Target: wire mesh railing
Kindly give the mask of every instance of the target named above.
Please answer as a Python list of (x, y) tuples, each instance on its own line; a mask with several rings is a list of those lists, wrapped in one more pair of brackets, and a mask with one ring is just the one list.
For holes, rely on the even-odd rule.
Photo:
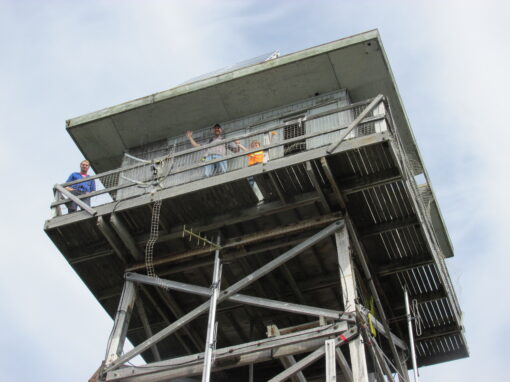
[[(413, 198), (416, 202), (418, 211), (416, 213), (422, 217), (424, 223), (424, 229), (430, 239), (432, 253), (435, 260), (435, 265), (440, 273), (442, 278), (442, 284), (451, 300), (456, 316), (461, 319), (462, 313), (450, 276), (445, 263), (445, 257), (438, 242), (433, 226), (430, 210), (433, 197), (432, 193), (428, 185), (428, 178), (427, 181), (427, 191), (424, 191), (424, 185), (419, 186), (416, 181), (415, 175), (423, 170), (421, 163), (417, 160), (410, 157), (406, 152), (402, 141), (399, 135), (394, 133), (395, 141), (394, 149), (396, 149), (405, 180), (409, 180), (406, 183), (408, 191), (412, 194)], [(387, 119), (390, 125), (390, 129), (393, 131), (392, 125), (393, 121), (390, 108), (386, 104), (387, 114)]]
[[(191, 148), (187, 145), (169, 146), (164, 155), (156, 158), (140, 158), (126, 153), (121, 167), (107, 172), (91, 176), (85, 179), (61, 184), (63, 188), (72, 188), (81, 182), (93, 180), (96, 184), (96, 191), (86, 194), (74, 196), (93, 207), (142, 195), (148, 193), (192, 182), (205, 178), (235, 171), (240, 169), (329, 145), (338, 140), (349, 125), (369, 104), (371, 100), (316, 113), (313, 109), (306, 110), (298, 117), (289, 119), (255, 129), (248, 127), (249, 133), (230, 138), (211, 139)], [(351, 139), (388, 130), (384, 103), (380, 102), (344, 139)], [(66, 213), (63, 207), (72, 202), (55, 189), (55, 199), (51, 205), (54, 217)]]

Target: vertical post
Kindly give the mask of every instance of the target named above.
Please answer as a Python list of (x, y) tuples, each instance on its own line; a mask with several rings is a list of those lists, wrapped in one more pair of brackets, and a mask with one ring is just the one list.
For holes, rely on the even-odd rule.
[[(52, 208), (52, 217), (61, 216), (62, 214), (61, 205), (58, 205)], [(61, 194), (58, 190), (54, 188), (54, 201), (57, 202), (61, 200)]]
[(105, 359), (105, 365), (107, 366), (116, 360), (121, 355), (123, 348), (131, 315), (135, 301), (137, 292), (135, 284), (131, 281), (125, 281), (117, 312), (115, 318), (113, 328), (108, 341), (107, 349)]
[(336, 343), (335, 339), (330, 339), (325, 341), (325, 351), (326, 373), (326, 382), (337, 382), (336, 375), (336, 370), (335, 353)]
[[(350, 255), (349, 242), (349, 238), (346, 226), (344, 226), (335, 232), (335, 237), (337, 248), (340, 276), (344, 306), (344, 311), (351, 311), (355, 310), (357, 297), (355, 276)], [(365, 350), (364, 345), (361, 340), (360, 335), (357, 338), (349, 342), (349, 348), (351, 359), (351, 365), (353, 380), (359, 382), (368, 382), (368, 375)]]
[[(212, 292), (210, 300), (210, 305), (207, 331), (206, 346), (204, 356), (204, 365), (202, 377), (202, 382), (209, 382), (212, 365), (212, 354), (214, 350), (216, 338), (216, 309), (218, 297), (220, 292), (221, 275), (220, 250), (219, 247), (215, 252), (215, 258), (212, 285)], [(218, 234), (217, 241), (218, 248), (220, 243), (220, 237)]]
[(406, 287), (404, 287), (405, 304), (409, 335), (411, 352), (412, 363), (413, 367), (414, 375), (414, 381), (417, 382), (419, 381), (415, 350), (414, 338), (412, 322), (412, 318), (411, 314), (409, 301), (408, 292)]
[(254, 364), (252, 363), (250, 364), (249, 365), (249, 382), (254, 382)]

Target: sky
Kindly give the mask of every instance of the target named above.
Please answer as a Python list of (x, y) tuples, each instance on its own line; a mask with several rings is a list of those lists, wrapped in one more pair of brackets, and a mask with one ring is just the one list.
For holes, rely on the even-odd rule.
[(0, 380), (14, 382), (63, 382), (88, 380), (103, 358), (112, 321), (43, 232), (44, 221), (49, 218), (53, 184), (66, 180), (69, 173), (76, 170), (82, 156), (65, 130), (64, 120), (173, 87), (188, 79), (273, 50), (284, 54), (378, 28), (455, 250), (455, 257), (446, 261), (462, 307), (471, 358), (420, 369), (421, 381), (477, 381), (482, 374), (485, 380), (502, 381), (507, 373), (510, 313), (507, 284), (510, 261), (507, 250), (510, 208), (507, 199), (510, 186), (508, 141), (510, 136), (506, 114), (510, 64), (508, 47), (510, 3), (503, 1), (428, 1), (262, 0), (114, 1), (0, 0), (0, 168), (2, 209), (0, 251), (3, 270), (0, 280)]

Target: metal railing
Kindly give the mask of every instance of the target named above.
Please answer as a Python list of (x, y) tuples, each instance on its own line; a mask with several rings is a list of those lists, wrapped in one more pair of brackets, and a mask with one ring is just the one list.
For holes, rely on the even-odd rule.
[[(223, 140), (219, 143), (215, 142), (203, 144), (199, 147), (194, 147), (176, 151), (174, 146), (168, 148), (168, 154), (151, 160), (125, 155), (123, 165), (119, 168), (78, 180), (54, 186), (55, 199), (51, 205), (53, 217), (65, 214), (63, 206), (71, 202), (57, 188), (69, 187), (85, 181), (95, 180), (97, 191), (73, 197), (77, 199), (90, 201), (92, 207), (139, 196), (157, 190), (184, 184), (208, 177), (238, 170), (250, 166), (249, 156), (256, 156), (263, 152), (264, 162), (276, 160), (305, 151), (329, 145), (339, 140), (351, 122), (357, 118), (372, 100), (367, 100), (343, 107), (337, 107), (333, 103), (330, 110), (317, 112), (323, 105), (297, 113), (296, 118), (289, 117), (283, 122), (262, 125), (257, 129), (247, 126), (251, 131), (245, 134)], [(375, 107), (344, 139), (350, 139), (388, 130), (385, 104), (381, 101)], [(211, 156), (222, 152), (222, 156)]]

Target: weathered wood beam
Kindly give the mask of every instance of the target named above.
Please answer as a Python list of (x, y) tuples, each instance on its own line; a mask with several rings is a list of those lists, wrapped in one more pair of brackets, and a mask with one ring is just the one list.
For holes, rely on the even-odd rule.
[[(309, 205), (315, 203), (319, 198), (316, 192), (312, 192), (296, 196), (293, 201), (283, 204), (279, 201), (265, 203), (257, 207), (251, 207), (234, 213), (230, 213), (216, 216), (211, 219), (203, 219), (195, 221), (187, 225), (193, 227), (198, 232), (204, 232), (221, 228), (225, 226), (257, 219), (263, 216), (268, 216)], [(101, 215), (97, 223), (100, 230), (116, 254), (125, 265), (126, 262), (123, 254), (127, 252), (121, 241), (113, 230), (104, 219)], [(111, 255), (110, 251), (104, 248), (100, 248), (91, 252), (89, 250), (86, 255), (81, 255), (69, 261), (72, 265)], [(182, 236), (182, 226), (169, 231), (167, 224), (166, 233), (162, 233), (158, 239), (158, 243), (167, 241), (178, 238)], [(138, 247), (143, 247), (148, 239), (148, 233), (134, 237)], [(250, 251), (247, 255), (263, 252), (264, 250), (257, 251)], [(275, 249), (282, 246), (279, 244), (274, 244)], [(288, 245), (292, 246), (296, 243), (291, 241)], [(211, 262), (207, 261), (202, 265), (207, 265)], [(65, 254), (70, 252), (62, 250)], [(235, 256), (242, 256), (238, 254)]]
[[(267, 382), (282, 382), (298, 372), (302, 370), (320, 358), (324, 356), (325, 350), (324, 346), (322, 346), (317, 349), (302, 359), (298, 362), (272, 378)], [(339, 338), (335, 339), (335, 346), (339, 346), (345, 344), (358, 334), (357, 328), (356, 326), (351, 328), (346, 332), (342, 335), (342, 339)]]
[[(278, 358), (284, 367), (286, 369), (296, 364), (296, 360), (294, 356), (292, 355), (289, 355)], [(294, 375), (290, 378), (292, 382), (307, 382), (306, 378), (305, 378), (303, 373), (300, 371)], [(282, 334), (279, 329), (276, 325), (272, 325), (272, 336), (271, 334), (270, 336), (268, 332), (268, 337), (280, 336)]]
[[(271, 240), (275, 238), (318, 228), (341, 218), (341, 214), (335, 213), (315, 218), (309, 219), (296, 224), (255, 233), (239, 237), (227, 239), (221, 250), (239, 247), (258, 242)], [(181, 261), (190, 258), (210, 253), (211, 249), (206, 247), (174, 254), (156, 259), (153, 261), (154, 266), (159, 266)], [(145, 268), (145, 263), (138, 263), (128, 268), (127, 271), (135, 271)]]
[[(269, 216), (290, 210), (303, 207), (312, 204), (318, 200), (318, 194), (314, 192), (298, 195), (293, 200), (283, 203), (280, 201), (269, 202), (258, 206), (249, 207), (245, 209), (218, 215), (186, 223), (187, 226), (193, 227), (194, 232), (205, 232), (222, 228), (231, 225), (257, 219), (263, 216)], [(182, 236), (182, 227), (178, 227), (173, 230), (163, 234), (158, 237), (158, 243), (175, 239)], [(144, 245), (148, 238), (148, 234), (139, 235), (135, 239), (139, 245)]]
[[(346, 323), (337, 323), (332, 327), (328, 326), (311, 329), (274, 338), (258, 340), (253, 342), (215, 350), (214, 355), (216, 361), (212, 371), (244, 366), (253, 363), (263, 362), (289, 355), (298, 354), (314, 350), (323, 345), (325, 338), (330, 338), (344, 332), (345, 337), (350, 337), (350, 332), (345, 332), (347, 328)], [(185, 376), (199, 375), (202, 371), (203, 365), (203, 353), (202, 353), (149, 364), (142, 368), (134, 367), (127, 367), (109, 372), (106, 377), (106, 381), (120, 381), (135, 380), (139, 382), (149, 381), (165, 381)]]

